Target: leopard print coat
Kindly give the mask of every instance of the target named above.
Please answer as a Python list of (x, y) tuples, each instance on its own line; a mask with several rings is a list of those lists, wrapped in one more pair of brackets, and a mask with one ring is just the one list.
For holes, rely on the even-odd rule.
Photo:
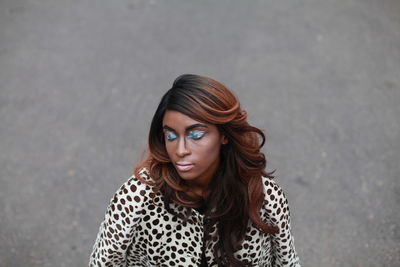
[[(204, 248), (204, 253), (208, 266), (217, 266), (213, 254), (213, 249), (218, 240), (216, 225), (214, 225), (211, 232), (212, 238), (203, 245), (203, 230), (204, 224), (203, 215), (194, 209), (186, 223), (179, 218), (171, 214), (165, 209), (161, 193), (155, 193), (150, 186), (139, 181), (136, 177), (132, 176), (117, 191), (111, 200), (107, 209), (104, 220), (101, 224), (90, 258), (89, 266), (199, 266)], [(277, 234), (263, 234), (249, 222), (245, 238), (235, 255), (238, 259), (251, 265), (264, 267), (273, 266), (300, 266), (298, 257), (296, 253), (290, 225), (290, 214), (287, 200), (282, 190), (275, 181), (263, 177), (265, 197), (261, 215), (264, 221), (271, 225), (277, 225), (280, 229)], [(171, 208), (177, 213), (184, 214), (184, 208), (175, 204), (171, 204)], [(144, 168), (139, 174), (146, 179), (151, 179)]]

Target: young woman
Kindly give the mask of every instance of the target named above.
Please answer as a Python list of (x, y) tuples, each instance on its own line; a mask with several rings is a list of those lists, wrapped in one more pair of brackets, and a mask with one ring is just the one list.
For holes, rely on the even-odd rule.
[(262, 131), (248, 124), (246, 114), (231, 91), (221, 83), (206, 77), (188, 74), (180, 76), (175, 80), (171, 89), (163, 96), (152, 120), (149, 136), (149, 154), (146, 160), (138, 165), (129, 180), (119, 188), (111, 200), (98, 234), (90, 260), (90, 266), (295, 266), (300, 266), (291, 232), (288, 202), (282, 190), (273, 179), (272, 173), (265, 172), (266, 160), (260, 149), (264, 145), (265, 137)]

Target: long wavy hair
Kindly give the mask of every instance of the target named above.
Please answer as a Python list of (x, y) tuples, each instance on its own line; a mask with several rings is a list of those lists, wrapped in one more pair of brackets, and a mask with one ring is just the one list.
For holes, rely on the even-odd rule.
[[(266, 172), (266, 157), (259, 149), (265, 144), (265, 135), (261, 130), (248, 124), (246, 111), (240, 108), (240, 104), (234, 94), (225, 86), (219, 82), (207, 77), (190, 74), (184, 74), (175, 79), (172, 86), (162, 98), (152, 120), (149, 135), (149, 153), (146, 159), (135, 168), (136, 177), (140, 178), (139, 170), (144, 167), (148, 168), (149, 174), (153, 180), (152, 184), (156, 190), (162, 193), (166, 207), (170, 211), (169, 204), (173, 202), (186, 207), (198, 207), (205, 204), (207, 208), (204, 215), (208, 220), (210, 225), (217, 223), (218, 234), (219, 240), (213, 253), (219, 265), (240, 266), (246, 266), (246, 263), (240, 261), (234, 257), (234, 253), (239, 247), (245, 236), (249, 220), (264, 233), (276, 233), (279, 228), (267, 224), (259, 217), (264, 198), (262, 176), (273, 178), (273, 172)], [(195, 120), (216, 125), (221, 134), (228, 138), (228, 143), (221, 146), (220, 164), (219, 168), (208, 186), (208, 196), (206, 200), (190, 196), (186, 193), (188, 189), (184, 180), (180, 178), (169, 158), (166, 150), (162, 124), (164, 115), (167, 110), (177, 111)], [(205, 239), (211, 238), (207, 232), (210, 228), (206, 227)]]

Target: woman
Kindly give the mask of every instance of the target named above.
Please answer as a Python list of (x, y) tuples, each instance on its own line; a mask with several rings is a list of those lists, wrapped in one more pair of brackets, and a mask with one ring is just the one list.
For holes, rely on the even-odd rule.
[(212, 79), (197, 75), (185, 74), (175, 80), (172, 87), (163, 97), (152, 120), (149, 136), (149, 157), (135, 168), (134, 174), (115, 194), (111, 200), (97, 237), (90, 260), (90, 266), (275, 266), (300, 266), (291, 234), (289, 209), (287, 200), (281, 188), (272, 179), (272, 173), (267, 173), (265, 156), (260, 150), (264, 143), (265, 137), (262, 131), (248, 124), (245, 112), (232, 92), (222, 84)]

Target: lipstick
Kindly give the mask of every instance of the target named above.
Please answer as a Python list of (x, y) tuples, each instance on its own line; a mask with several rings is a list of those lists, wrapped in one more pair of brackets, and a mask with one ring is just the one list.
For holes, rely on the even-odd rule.
[(194, 166), (195, 165), (189, 162), (177, 162), (176, 164), (176, 168), (180, 171), (185, 172), (191, 170)]

